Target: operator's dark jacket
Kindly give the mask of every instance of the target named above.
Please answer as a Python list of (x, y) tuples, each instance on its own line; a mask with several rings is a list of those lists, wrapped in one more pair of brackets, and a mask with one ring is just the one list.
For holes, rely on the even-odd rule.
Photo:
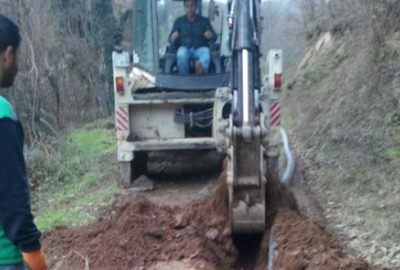
[[(176, 30), (179, 34), (179, 39), (177, 45), (178, 47), (183, 46), (189, 48), (194, 48), (196, 49), (200, 47), (209, 46), (209, 42), (213, 42), (217, 40), (217, 36), (211, 25), (210, 21), (207, 18), (197, 15), (193, 22), (189, 21), (187, 17), (185, 16), (180, 17), (175, 20), (172, 30), (170, 34), (169, 39), (171, 42), (171, 36)], [(211, 40), (207, 40), (204, 36), (205, 31), (211, 31), (212, 35)]]
[(15, 263), (22, 262), (21, 251), (26, 252), (37, 250), (40, 248), (40, 244), (39, 239), (41, 235), (34, 223), (30, 205), (29, 190), (23, 153), (23, 130), (21, 124), (17, 119), (11, 106), (6, 99), (0, 96), (0, 256), (0, 264)]

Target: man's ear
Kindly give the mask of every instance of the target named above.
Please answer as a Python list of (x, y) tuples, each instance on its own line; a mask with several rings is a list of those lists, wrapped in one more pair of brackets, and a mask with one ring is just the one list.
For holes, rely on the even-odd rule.
[(3, 59), (2, 60), (4, 65), (7, 66), (13, 63), (14, 63), (14, 59), (16, 55), (16, 51), (12, 46), (8, 46), (2, 54)]

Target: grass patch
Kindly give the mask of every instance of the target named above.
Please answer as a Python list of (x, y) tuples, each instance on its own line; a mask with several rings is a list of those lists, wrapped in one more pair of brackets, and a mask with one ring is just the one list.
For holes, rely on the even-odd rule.
[(322, 54), (319, 59), (297, 73), (289, 84), (292, 88), (309, 89), (327, 89), (324, 87), (315, 87), (324, 82), (324, 80), (330, 76), (333, 70), (335, 70), (343, 61), (345, 58), (337, 53), (336, 49), (330, 49)]
[(400, 57), (400, 37), (399, 39), (395, 40), (397, 39), (389, 40), (387, 43), (388, 47), (392, 50), (396, 52), (398, 56), (399, 55)]
[(283, 112), (281, 118), (282, 118), (282, 122), (283, 126), (287, 127), (288, 129), (292, 129), (294, 128), (296, 123), (296, 119), (295, 119), (288, 114), (289, 113)]
[(33, 208), (36, 214), (36, 221), (40, 229), (45, 231), (53, 229), (58, 226), (72, 226), (83, 225), (94, 220), (100, 212), (102, 208), (112, 203), (114, 197), (121, 192), (115, 180), (119, 177), (116, 160), (116, 143), (113, 129), (105, 129), (102, 120), (96, 124), (91, 124), (90, 128), (76, 129), (56, 142), (52, 142), (50, 147), (37, 147), (29, 151), (27, 161), (30, 173), (30, 177), (37, 186), (32, 193)]
[(396, 181), (398, 173), (388, 174), (383, 174), (381, 170), (394, 171), (390, 164), (385, 165), (383, 164), (379, 165), (365, 164), (361, 166), (341, 167), (337, 169), (333, 169), (329, 170), (329, 174), (332, 181), (329, 181), (329, 187), (340, 190), (344, 190), (343, 194), (351, 193), (353, 188), (365, 194), (360, 195), (361, 197), (370, 193), (382, 194), (386, 194), (399, 187), (398, 181)]
[(395, 180), (396, 176), (390, 176), (382, 174), (382, 170), (389, 169), (391, 166), (368, 166), (366, 163), (364, 166), (345, 168), (325, 170), (324, 182), (334, 201), (338, 201), (341, 205), (339, 218), (341, 223), (361, 227), (370, 232), (374, 239), (381, 241), (387, 241), (394, 237), (400, 237), (398, 230), (399, 225), (397, 217), (392, 216), (382, 207), (396, 203), (396, 197), (391, 198), (393, 193), (400, 187)]
[(386, 240), (389, 239), (399, 231), (396, 227), (396, 222), (391, 218), (381, 214), (376, 211), (374, 211), (374, 213), (368, 221), (370, 221), (366, 224), (371, 226), (373, 230), (377, 232), (377, 238)]
[[(72, 202), (68, 198), (60, 202), (55, 202), (51, 206), (41, 210), (39, 215), (36, 218), (36, 223), (41, 230), (48, 231), (60, 226), (81, 226), (95, 220), (103, 208), (111, 204), (116, 194), (120, 193), (119, 187), (114, 186), (109, 186), (94, 192), (85, 195), (81, 194), (80, 199), (70, 193), (70, 198), (78, 199)], [(65, 200), (70, 202), (68, 204), (64, 204)]]
[(398, 161), (400, 158), (400, 147), (396, 146), (387, 148), (384, 154), (384, 157), (389, 160), (392, 161)]
[(338, 158), (339, 154), (338, 146), (333, 144), (326, 144), (322, 146), (315, 156), (315, 160), (319, 162), (321, 162), (332, 165), (336, 160)]

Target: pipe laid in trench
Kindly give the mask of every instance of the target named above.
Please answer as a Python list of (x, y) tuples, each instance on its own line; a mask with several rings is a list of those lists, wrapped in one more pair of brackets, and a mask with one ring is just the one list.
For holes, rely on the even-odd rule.
[(286, 187), (290, 186), (294, 176), (295, 166), (295, 161), (292, 154), (289, 143), (288, 137), (286, 132), (283, 127), (282, 128), (281, 126), (280, 131), (282, 138), (284, 150), (286, 156), (287, 164), (286, 168), (282, 176), (281, 181)]
[(274, 235), (272, 231), (273, 230), (271, 230), (269, 242), (268, 260), (268, 261), (266, 270), (273, 270), (273, 256), (275, 251), (276, 243)]
[[(295, 166), (295, 161), (292, 154), (289, 143), (288, 137), (286, 132), (282, 126), (280, 130), (282, 138), (284, 150), (286, 157), (287, 165), (285, 170), (281, 178), (281, 182), (288, 188), (291, 184), (294, 176)], [(267, 265), (266, 270), (272, 270), (274, 269), (273, 265), (273, 261), (274, 253), (276, 245), (276, 241), (272, 230), (271, 230), (269, 242), (269, 246), (268, 261)]]

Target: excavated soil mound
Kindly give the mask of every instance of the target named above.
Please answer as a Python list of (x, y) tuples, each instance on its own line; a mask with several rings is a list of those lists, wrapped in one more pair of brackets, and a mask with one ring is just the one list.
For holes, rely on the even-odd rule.
[(351, 259), (325, 231), (297, 214), (297, 206), (293, 196), (285, 187), (271, 177), (268, 178), (267, 191), (267, 202), (268, 207), (267, 218), (268, 229), (263, 236), (237, 239), (231, 237), (228, 208), (228, 197), (226, 185), (226, 176), (224, 172), (220, 177), (216, 190), (212, 195), (181, 207), (164, 206), (153, 203), (144, 197), (127, 197), (117, 203), (108, 214), (89, 226), (72, 229), (59, 229), (45, 235), (44, 242), (48, 256), (53, 259), (51, 263), (54, 269), (63, 270), (125, 270), (160, 269), (167, 270), (190, 269), (196, 270), (255, 269), (265, 270), (268, 260), (271, 226), (275, 236), (277, 245), (273, 262), (273, 269), (285, 270), (304, 269), (347, 269), (358, 270), (371, 269), (363, 262)]
[(293, 211), (286, 209), (279, 209), (278, 213), (275, 219), (272, 229), (276, 244), (276, 248), (274, 252), (273, 263), (273, 269), (288, 270), (298, 270), (302, 269), (315, 270), (319, 269), (330, 270), (359, 270), (378, 269), (370, 267), (366, 262), (353, 258), (344, 252), (338, 242), (331, 237), (324, 229), (309, 221), (304, 217)]
[(198, 269), (233, 269), (236, 257), (236, 253), (230, 233), (228, 221), (227, 200), (226, 189), (223, 184), (225, 176), (221, 175), (220, 184), (214, 194), (208, 198), (197, 200), (183, 207), (171, 207), (156, 205), (143, 197), (137, 198), (128, 197), (119, 202), (114, 206), (112, 211), (90, 226), (73, 229), (60, 229), (45, 235), (45, 246), (57, 248), (56, 253), (66, 255), (55, 260), (54, 265), (58, 265), (60, 269), (85, 269), (85, 264), (89, 265), (89, 269), (100, 270), (147, 269), (142, 267), (147, 267), (161, 261), (173, 261), (189, 259), (191, 264)]

